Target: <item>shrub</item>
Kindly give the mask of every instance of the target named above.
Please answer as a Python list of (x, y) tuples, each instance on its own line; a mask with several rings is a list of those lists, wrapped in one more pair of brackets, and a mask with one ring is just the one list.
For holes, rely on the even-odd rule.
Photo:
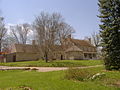
[(77, 68), (69, 68), (66, 72), (66, 73), (65, 77), (70, 80), (71, 78), (73, 80), (84, 81), (88, 79), (92, 76), (88, 70), (81, 69)]

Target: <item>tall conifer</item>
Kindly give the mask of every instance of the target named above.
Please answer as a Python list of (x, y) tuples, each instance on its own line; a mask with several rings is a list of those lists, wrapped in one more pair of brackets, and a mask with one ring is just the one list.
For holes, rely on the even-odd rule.
[(99, 4), (98, 2), (100, 14), (99, 17), (101, 20), (102, 24), (100, 25), (99, 25), (101, 30), (100, 31), (102, 39), (102, 43), (104, 58), (105, 66), (107, 70), (111, 70), (114, 69), (119, 70), (120, 68), (120, 0), (99, 0)]

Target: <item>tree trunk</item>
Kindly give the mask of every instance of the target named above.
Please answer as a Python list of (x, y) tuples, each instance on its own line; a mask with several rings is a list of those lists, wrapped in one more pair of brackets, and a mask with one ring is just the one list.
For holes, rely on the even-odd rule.
[(0, 42), (0, 53), (2, 50), (2, 46)]
[(48, 61), (48, 55), (49, 54), (45, 53), (45, 58), (46, 64)]

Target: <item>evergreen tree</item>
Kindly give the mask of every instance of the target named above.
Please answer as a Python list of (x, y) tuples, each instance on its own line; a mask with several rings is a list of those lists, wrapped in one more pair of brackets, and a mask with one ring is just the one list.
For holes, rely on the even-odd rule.
[(107, 70), (111, 70), (115, 69), (116, 70), (120, 70), (120, 0), (99, 0), (99, 4), (98, 2), (100, 14), (98, 17), (102, 19), (101, 20), (102, 24), (100, 25), (99, 25), (101, 30), (100, 31), (102, 39), (102, 43), (104, 58), (105, 66)]

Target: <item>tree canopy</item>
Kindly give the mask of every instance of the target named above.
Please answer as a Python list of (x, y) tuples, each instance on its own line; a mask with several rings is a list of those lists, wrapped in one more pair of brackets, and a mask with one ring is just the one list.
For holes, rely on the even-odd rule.
[(100, 33), (102, 38), (102, 44), (104, 57), (105, 65), (106, 69), (110, 70), (115, 69), (117, 70), (120, 69), (120, 0), (99, 0), (98, 6), (99, 4), (99, 9), (100, 13), (99, 18), (101, 18), (101, 20), (102, 24), (100, 26), (99, 24), (101, 31), (100, 29)]

